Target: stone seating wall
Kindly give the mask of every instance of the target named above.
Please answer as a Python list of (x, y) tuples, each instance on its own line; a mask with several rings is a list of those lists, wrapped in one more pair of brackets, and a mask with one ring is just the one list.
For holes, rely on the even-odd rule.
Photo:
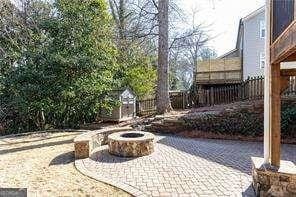
[(126, 131), (133, 130), (132, 127), (109, 127), (98, 130), (90, 131), (89, 131), (82, 134), (74, 138), (74, 147), (75, 159), (81, 159), (88, 158), (93, 150), (98, 147), (104, 145), (108, 144), (108, 135), (109, 135), (115, 132)]

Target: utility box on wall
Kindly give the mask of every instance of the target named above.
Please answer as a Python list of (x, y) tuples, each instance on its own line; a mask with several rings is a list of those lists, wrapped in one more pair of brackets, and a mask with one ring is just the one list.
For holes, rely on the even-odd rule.
[(104, 121), (111, 121), (120, 122), (129, 120), (134, 118), (136, 114), (136, 97), (132, 91), (128, 88), (121, 90), (114, 90), (110, 93), (114, 98), (119, 100), (120, 101), (120, 105), (118, 107), (114, 107), (111, 113), (111, 114), (104, 110), (100, 110), (100, 119)]

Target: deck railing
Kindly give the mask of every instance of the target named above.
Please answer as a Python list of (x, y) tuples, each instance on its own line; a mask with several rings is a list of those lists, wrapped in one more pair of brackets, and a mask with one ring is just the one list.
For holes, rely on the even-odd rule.
[(232, 58), (212, 59), (200, 61), (198, 63), (195, 75), (195, 79), (196, 83), (201, 84), (213, 84), (232, 83), (236, 83), (241, 82), (242, 78), (241, 61), (240, 57), (234, 57)]

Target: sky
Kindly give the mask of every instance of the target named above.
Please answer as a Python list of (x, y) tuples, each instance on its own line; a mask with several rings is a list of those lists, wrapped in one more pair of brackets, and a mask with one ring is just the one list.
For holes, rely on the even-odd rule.
[[(196, 25), (202, 23), (206, 27), (206, 31), (212, 39), (209, 41), (208, 46), (214, 48), (219, 56), (235, 48), (239, 20), (264, 5), (265, 0), (177, 0), (179, 7), (180, 5), (187, 15), (191, 15), (194, 9), (198, 11), (196, 15), (195, 21)], [(191, 24), (193, 22), (189, 21), (187, 22)]]
[(236, 40), (239, 20), (264, 5), (265, 0), (180, 0), (182, 5), (185, 12), (189, 14), (193, 12), (192, 10), (198, 10), (197, 15), (196, 13), (195, 23), (202, 23), (206, 28), (211, 38), (212, 38), (208, 44), (209, 47), (213, 47), (217, 52), (219, 56), (235, 48)]

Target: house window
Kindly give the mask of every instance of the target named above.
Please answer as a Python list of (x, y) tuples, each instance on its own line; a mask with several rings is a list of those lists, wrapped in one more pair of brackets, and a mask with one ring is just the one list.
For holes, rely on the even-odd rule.
[(265, 66), (265, 53), (260, 53), (260, 62), (259, 63), (260, 69), (263, 69)]
[(260, 38), (265, 38), (266, 30), (265, 21), (264, 20), (260, 20)]

